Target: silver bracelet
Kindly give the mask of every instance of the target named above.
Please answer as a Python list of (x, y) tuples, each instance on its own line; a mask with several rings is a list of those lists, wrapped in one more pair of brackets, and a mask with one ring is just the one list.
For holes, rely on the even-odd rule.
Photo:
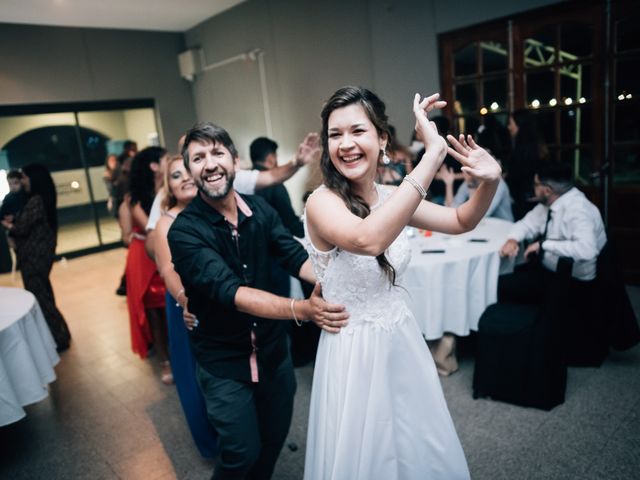
[(185, 293), (185, 289), (183, 287), (177, 294), (175, 299), (176, 301), (176, 307), (185, 308), (180, 304), (179, 299), (180, 295), (184, 294)]
[(425, 189), (419, 182), (409, 175), (406, 175), (402, 180), (407, 182), (414, 187), (419, 194), (423, 200), (427, 197), (427, 193)]
[(295, 300), (296, 299), (292, 298), (290, 303), (290, 307), (292, 314), (294, 320), (297, 326), (302, 326), (302, 322), (298, 320), (296, 315), (294, 307)]

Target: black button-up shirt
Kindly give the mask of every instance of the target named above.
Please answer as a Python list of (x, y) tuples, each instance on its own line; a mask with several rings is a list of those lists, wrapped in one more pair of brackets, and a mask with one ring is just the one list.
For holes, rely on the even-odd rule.
[(301, 244), (295, 240), (283, 225), (276, 211), (258, 196), (241, 196), (251, 210), (249, 217), (239, 207), (237, 231), (213, 208), (198, 195), (177, 217), (170, 229), (168, 238), (174, 266), (182, 281), (188, 300), (188, 308), (199, 320), (199, 326), (191, 332), (190, 339), (195, 357), (200, 366), (215, 376), (251, 382), (250, 358), (253, 348), (251, 336), (254, 332), (259, 377), (272, 372), (286, 357), (288, 348), (284, 321), (265, 320), (236, 310), (234, 300), (238, 287), (243, 286), (264, 290), (269, 288), (270, 257), (274, 259), (287, 271), (296, 277), (308, 256)]

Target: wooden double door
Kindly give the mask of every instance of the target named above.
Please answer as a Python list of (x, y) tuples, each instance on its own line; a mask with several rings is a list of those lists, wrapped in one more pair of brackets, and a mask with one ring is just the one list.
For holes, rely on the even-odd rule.
[(528, 108), (535, 117), (550, 158), (573, 165), (577, 186), (601, 209), (610, 236), (615, 242), (626, 282), (640, 284), (640, 83), (640, 39), (636, 26), (640, 23), (640, 3), (632, 0), (570, 1), (440, 35), (442, 93), (449, 100), (446, 112), (458, 129), (473, 132), (491, 116), (506, 125), (511, 111)]

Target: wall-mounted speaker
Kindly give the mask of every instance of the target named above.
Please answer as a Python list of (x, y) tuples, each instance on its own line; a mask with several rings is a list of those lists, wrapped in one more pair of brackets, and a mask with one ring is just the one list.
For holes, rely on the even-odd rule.
[(200, 58), (201, 58), (200, 49), (189, 49), (179, 54), (178, 59), (180, 74), (183, 78), (189, 81), (193, 81), (196, 74), (200, 73), (202, 68)]

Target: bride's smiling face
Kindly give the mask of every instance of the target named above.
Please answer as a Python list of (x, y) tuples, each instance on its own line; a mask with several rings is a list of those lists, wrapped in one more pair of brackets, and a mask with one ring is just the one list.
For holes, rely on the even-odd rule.
[(338, 172), (350, 181), (367, 180), (375, 178), (377, 168), (381, 150), (386, 146), (386, 135), (380, 137), (376, 128), (361, 105), (356, 103), (334, 110), (328, 118), (328, 148), (331, 161)]

